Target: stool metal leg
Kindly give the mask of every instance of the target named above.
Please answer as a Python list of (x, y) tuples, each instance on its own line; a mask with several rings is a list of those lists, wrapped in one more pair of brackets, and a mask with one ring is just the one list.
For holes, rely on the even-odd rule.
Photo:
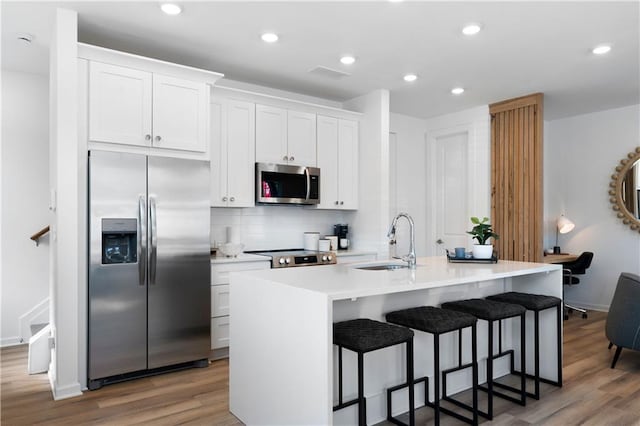
[(343, 385), (342, 358), (342, 347), (338, 345), (338, 351), (339, 373), (339, 399), (338, 401), (340, 406), (343, 402)]
[(478, 373), (477, 350), (477, 333), (476, 324), (472, 324), (472, 347), (471, 345), (472, 352), (472, 404), (473, 424), (476, 425), (478, 424)]
[(414, 389), (414, 370), (413, 347), (413, 337), (407, 341), (406, 346), (406, 352), (407, 383), (409, 384), (408, 388), (409, 404), (409, 426), (415, 426), (415, 412)]
[[(539, 401), (540, 395), (540, 360), (539, 353), (540, 349), (539, 328), (539, 311), (535, 310), (534, 313), (534, 370), (535, 368), (534, 389), (533, 398)], [(526, 372), (526, 367), (522, 370)]]
[(434, 424), (437, 426), (440, 422), (440, 378), (439, 355), (439, 334), (433, 334), (434, 344), (434, 403)]
[[(520, 317), (521, 349), (520, 347), (521, 359), (521, 404), (526, 406), (526, 347), (525, 324), (526, 310)], [(538, 358), (536, 355), (536, 363)]]
[(366, 426), (366, 400), (364, 397), (364, 380), (363, 353), (358, 353), (358, 420), (359, 426)]
[(562, 305), (558, 303), (557, 308), (557, 379), (558, 381), (557, 386), (563, 386), (563, 381), (562, 372), (563, 368), (562, 333), (562, 319), (561, 315)]
[(493, 321), (488, 321), (488, 348), (487, 371), (487, 377), (488, 399), (488, 403), (487, 416), (490, 421), (493, 417), (493, 352)]

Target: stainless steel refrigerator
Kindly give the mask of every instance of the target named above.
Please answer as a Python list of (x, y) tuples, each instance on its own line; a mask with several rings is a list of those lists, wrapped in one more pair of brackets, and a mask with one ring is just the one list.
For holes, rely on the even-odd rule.
[(89, 156), (89, 216), (88, 387), (94, 390), (108, 383), (159, 372), (170, 367), (206, 366), (210, 350), (210, 241), (209, 162), (100, 151), (90, 151)]

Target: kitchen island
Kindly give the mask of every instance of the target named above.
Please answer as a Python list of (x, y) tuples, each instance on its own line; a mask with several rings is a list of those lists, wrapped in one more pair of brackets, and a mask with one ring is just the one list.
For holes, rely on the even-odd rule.
[[(337, 392), (337, 373), (333, 367), (338, 352), (332, 343), (332, 323), (358, 317), (384, 321), (385, 312), (424, 305), (438, 306), (443, 302), (490, 295), (507, 291), (518, 291), (562, 297), (562, 271), (559, 265), (503, 261), (493, 264), (448, 264), (445, 257), (418, 258), (416, 270), (375, 271), (358, 269), (358, 264), (337, 265), (235, 273), (231, 275), (230, 386), (230, 411), (247, 425), (300, 425), (357, 424), (356, 405), (333, 413)], [(386, 388), (404, 382), (404, 349), (403, 345), (365, 354), (365, 392), (369, 424), (386, 419)], [(556, 378), (556, 310), (541, 312), (541, 377)], [(415, 332), (415, 377), (432, 375), (433, 365), (430, 335)], [(356, 356), (344, 350), (344, 394), (346, 400), (356, 393)], [(457, 338), (454, 333), (442, 337), (441, 368), (445, 369), (457, 362)], [(480, 322), (478, 330), (479, 381), (485, 381), (487, 323)], [(509, 320), (503, 328), (503, 345), (518, 350), (519, 340), (512, 337), (520, 328), (516, 319), (514, 328)], [(470, 376), (462, 372), (451, 377), (450, 393), (470, 388)], [(527, 317), (527, 372), (533, 372), (532, 319)], [(398, 412), (407, 412), (406, 391), (394, 393), (394, 409)], [(495, 377), (508, 373), (508, 357), (496, 363)], [(424, 395), (421, 385), (416, 387), (416, 403), (419, 407)], [(463, 343), (465, 360), (470, 357), (468, 344)]]

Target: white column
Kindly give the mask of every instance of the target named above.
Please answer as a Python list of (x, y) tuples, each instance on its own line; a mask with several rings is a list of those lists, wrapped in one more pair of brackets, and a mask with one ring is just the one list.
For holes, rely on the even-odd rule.
[(50, 288), (52, 332), (55, 346), (52, 351), (52, 361), (48, 372), (54, 398), (61, 399), (81, 395), (78, 366), (79, 310), (79, 287), (82, 275), (80, 258), (84, 250), (80, 238), (79, 227), (84, 221), (80, 219), (85, 209), (79, 204), (79, 174), (81, 159), (78, 144), (78, 76), (77, 53), (77, 12), (57, 8), (50, 50), (50, 133), (51, 137), (50, 160), (52, 194), (54, 210), (51, 215), (51, 275)]

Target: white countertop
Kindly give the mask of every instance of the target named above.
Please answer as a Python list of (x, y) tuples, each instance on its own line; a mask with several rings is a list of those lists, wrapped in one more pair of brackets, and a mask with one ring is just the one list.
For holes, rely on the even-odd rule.
[(258, 255), (245, 253), (241, 253), (236, 257), (227, 257), (222, 255), (218, 256), (211, 256), (211, 264), (222, 264), (235, 263), (250, 262), (263, 261), (270, 262), (270, 257)]
[(385, 263), (403, 263), (396, 260), (346, 264), (329, 265), (300, 268), (273, 269), (256, 272), (243, 272), (240, 274), (251, 274), (256, 278), (275, 282), (297, 288), (325, 294), (331, 300), (338, 300), (449, 286), (559, 270), (562, 265), (508, 261), (501, 260), (495, 264), (448, 263), (445, 256), (418, 258), (416, 270), (403, 269), (388, 271), (376, 271), (355, 269), (359, 265), (373, 265)]

